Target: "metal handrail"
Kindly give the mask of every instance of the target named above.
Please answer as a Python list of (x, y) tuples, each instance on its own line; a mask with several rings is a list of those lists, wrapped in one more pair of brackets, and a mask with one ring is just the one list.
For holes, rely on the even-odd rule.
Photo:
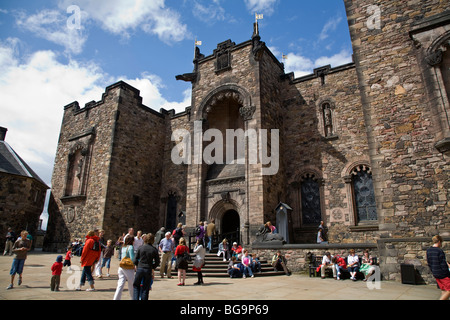
[[(237, 231), (231, 232), (215, 235), (212, 236), (212, 240), (211, 251), (215, 251), (218, 250), (219, 244), (224, 240), (222, 239), (227, 239), (229, 244), (231, 246), (233, 242), (237, 242), (239, 245), (240, 241), (240, 233), (238, 229)], [(196, 236), (196, 235), (192, 233), (191, 232), (188, 236), (188, 246), (191, 253), (197, 241)], [(209, 240), (205, 235), (205, 245), (207, 245), (207, 241)]]

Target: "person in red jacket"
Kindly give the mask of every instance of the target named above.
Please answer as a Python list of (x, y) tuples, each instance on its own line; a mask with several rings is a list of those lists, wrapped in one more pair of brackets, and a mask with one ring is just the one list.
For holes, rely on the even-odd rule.
[(231, 248), (231, 255), (235, 257), (236, 257), (237, 260), (239, 260), (241, 255), (242, 251), (243, 248), (235, 242), (234, 242), (232, 247)]
[(341, 270), (347, 270), (347, 264), (345, 259), (337, 255), (333, 257), (333, 261), (335, 264), (336, 269), (337, 273), (337, 280), (340, 280)]
[(86, 237), (85, 245), (84, 245), (82, 253), (80, 263), (81, 261), (81, 267), (83, 268), (79, 287), (75, 290), (80, 291), (82, 286), (86, 283), (86, 278), (90, 285), (90, 287), (86, 291), (95, 291), (94, 284), (94, 280), (92, 276), (92, 267), (100, 258), (101, 250), (98, 236), (95, 231), (89, 231)]
[(51, 291), (61, 291), (59, 290), (60, 282), (60, 278), (62, 271), (63, 265), (62, 261), (63, 259), (62, 255), (59, 255), (56, 260), (56, 262), (52, 265), (51, 269), (52, 273), (51, 284)]

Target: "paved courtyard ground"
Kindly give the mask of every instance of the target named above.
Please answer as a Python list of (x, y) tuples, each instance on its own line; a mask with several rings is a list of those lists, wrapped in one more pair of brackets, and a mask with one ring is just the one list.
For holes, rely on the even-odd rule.
[[(237, 301), (264, 300), (427, 300), (438, 300), (440, 292), (435, 285), (404, 285), (398, 282), (382, 281), (379, 289), (369, 289), (364, 281), (353, 282), (349, 280), (339, 281), (332, 279), (311, 278), (306, 275), (294, 274), (290, 276), (260, 277), (243, 279), (217, 278), (205, 278), (205, 286), (193, 286), (197, 279), (192, 277), (188, 278), (185, 287), (177, 287), (178, 279), (169, 279), (156, 276), (150, 296), (150, 300), (200, 301), (205, 300), (226, 301), (233, 300)], [(112, 300), (117, 286), (117, 278), (118, 260), (113, 258), (110, 278), (95, 279), (96, 292), (74, 291), (75, 286), (79, 281), (79, 273), (69, 272), (64, 268), (61, 280), (61, 292), (50, 292), (51, 266), (58, 255), (54, 253), (31, 252), (28, 256), (25, 265), (22, 286), (17, 285), (17, 275), (14, 289), (6, 290), (10, 282), (9, 272), (13, 258), (9, 256), (0, 256), (0, 300)], [(72, 261), (74, 268), (79, 267), (79, 257), (74, 257)], [(123, 300), (131, 300), (126, 287), (123, 293)]]

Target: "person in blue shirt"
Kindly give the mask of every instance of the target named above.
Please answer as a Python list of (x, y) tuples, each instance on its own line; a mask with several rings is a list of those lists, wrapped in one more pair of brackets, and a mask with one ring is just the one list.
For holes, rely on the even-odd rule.
[(164, 272), (166, 268), (166, 264), (167, 265), (167, 269), (166, 274), (168, 278), (172, 278), (171, 273), (172, 266), (171, 262), (173, 253), (174, 253), (175, 247), (174, 242), (171, 237), (171, 233), (166, 231), (165, 238), (161, 240), (159, 246), (159, 251), (161, 252), (161, 256), (160, 275), (162, 279), (164, 276)]

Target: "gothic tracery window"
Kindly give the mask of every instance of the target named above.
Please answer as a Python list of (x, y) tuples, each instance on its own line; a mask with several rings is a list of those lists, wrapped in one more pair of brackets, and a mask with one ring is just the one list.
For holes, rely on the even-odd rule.
[(312, 174), (307, 174), (302, 177), (301, 186), (301, 197), (302, 219), (302, 225), (312, 225), (319, 224), (322, 219), (321, 211), (320, 190), (320, 183), (318, 179)]
[(357, 222), (368, 222), (377, 220), (377, 214), (376, 207), (375, 196), (372, 177), (372, 173), (369, 167), (364, 165), (360, 165), (354, 169), (351, 173), (352, 178), (353, 194), (354, 203), (355, 207), (355, 216)]

